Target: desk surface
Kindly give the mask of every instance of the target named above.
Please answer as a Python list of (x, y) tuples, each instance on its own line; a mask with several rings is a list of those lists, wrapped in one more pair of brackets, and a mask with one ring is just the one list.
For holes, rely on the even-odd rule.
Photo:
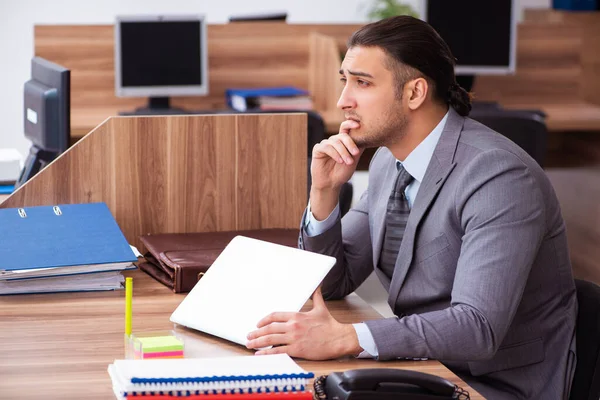
[[(600, 105), (585, 103), (551, 104), (535, 104), (508, 104), (504, 105), (506, 108), (539, 109), (543, 111), (547, 114), (547, 125), (549, 131), (600, 131)], [(78, 140), (89, 132), (109, 117), (118, 115), (119, 111), (124, 111), (113, 106), (104, 108), (73, 108), (71, 115), (71, 132), (72, 139)], [(332, 133), (338, 132), (339, 126), (343, 120), (343, 114), (337, 110), (329, 110), (321, 113), (325, 123), (327, 132)]]
[(574, 131), (600, 131), (600, 105), (582, 102), (580, 103), (556, 104), (535, 104), (531, 103), (525, 104), (505, 104), (504, 107), (508, 109), (539, 109), (546, 113), (547, 117), (546, 123), (549, 131), (557, 131), (561, 132)]
[[(108, 364), (115, 359), (123, 358), (124, 291), (112, 292), (49, 294), (10, 296), (0, 297), (0, 398), (7, 399), (17, 398), (22, 399), (52, 398), (71, 399), (114, 399), (107, 370)], [(140, 271), (133, 271), (126, 274), (134, 277), (133, 315), (133, 332), (172, 329), (169, 316), (183, 299), (185, 295), (175, 294)], [(316, 362), (297, 360), (303, 368), (318, 375), (348, 369), (378, 367), (411, 369), (439, 375), (470, 391), (472, 399), (482, 399), (479, 395), (436, 360), (418, 361), (376, 362), (372, 360), (345, 358), (336, 361)], [(251, 351), (224, 340), (177, 326), (176, 330), (184, 336), (187, 357), (213, 357), (237, 355), (252, 355)], [(378, 314), (355, 294), (343, 300), (328, 303), (331, 313), (341, 322), (348, 323), (377, 318)]]

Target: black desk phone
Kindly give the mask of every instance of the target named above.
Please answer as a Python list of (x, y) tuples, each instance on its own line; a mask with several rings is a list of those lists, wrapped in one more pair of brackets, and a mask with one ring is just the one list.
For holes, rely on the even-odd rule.
[(332, 373), (326, 376), (319, 377), (314, 381), (315, 398), (331, 400), (399, 400), (405, 399), (418, 400), (431, 400), (454, 399), (466, 400), (470, 398), (468, 392), (440, 377), (415, 371), (395, 369), (375, 368), (373, 369), (358, 369)]

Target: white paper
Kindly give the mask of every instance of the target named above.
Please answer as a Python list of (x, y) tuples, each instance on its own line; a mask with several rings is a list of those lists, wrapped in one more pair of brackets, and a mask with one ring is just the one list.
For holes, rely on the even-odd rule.
[(53, 292), (80, 291), (112, 290), (121, 289), (124, 278), (118, 270), (111, 272), (107, 272), (66, 276), (18, 280), (0, 281), (0, 294), (42, 293)]
[(123, 263), (118, 263), (100, 264), (76, 266), (42, 268), (0, 271), (0, 281), (7, 281), (24, 279), (29, 278), (44, 278), (52, 276), (63, 276), (83, 274), (98, 272), (115, 271), (121, 271), (133, 267), (132, 262), (125, 262)]

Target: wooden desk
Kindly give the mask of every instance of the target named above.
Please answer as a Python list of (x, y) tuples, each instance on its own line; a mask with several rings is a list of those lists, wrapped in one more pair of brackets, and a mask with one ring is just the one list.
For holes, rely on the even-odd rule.
[[(123, 358), (124, 291), (112, 292), (27, 295), (1, 297), (0, 305), (0, 399), (53, 399), (114, 399), (107, 367), (115, 359)], [(132, 271), (126, 275), (134, 277), (133, 316), (133, 332), (171, 329), (170, 315), (185, 296), (175, 294), (140, 271)], [(297, 361), (303, 368), (318, 375), (352, 368), (385, 367), (411, 369), (439, 375), (470, 391), (472, 399), (483, 399), (479, 395), (437, 361), (409, 362), (405, 361), (379, 363), (372, 360), (348, 359), (323, 362)], [(184, 337), (187, 357), (212, 357), (236, 355), (252, 355), (251, 351), (230, 342), (184, 328), (176, 327)], [(340, 321), (347, 323), (377, 318), (378, 314), (355, 294), (342, 301), (328, 302), (333, 315)]]
[[(116, 106), (95, 107), (76, 107), (72, 108), (71, 117), (71, 144), (80, 139), (108, 118), (112, 116), (118, 116), (120, 112), (131, 111), (135, 108), (126, 106)], [(323, 112), (319, 112), (325, 123), (327, 132), (336, 134), (339, 130), (339, 126), (343, 119), (343, 113), (338, 110), (330, 110)]]
[(600, 105), (583, 102), (575, 102), (571, 103), (560, 104), (530, 103), (523, 104), (515, 103), (507, 103), (502, 105), (509, 109), (538, 109), (547, 114), (546, 122), (547, 128), (551, 132), (587, 131), (589, 132), (600, 131)]
[[(581, 102), (579, 103), (556, 104), (522, 103), (511, 103), (503, 104), (504, 108), (515, 109), (539, 109), (547, 114), (546, 122), (549, 131), (554, 132), (585, 131), (600, 131), (600, 105)], [(80, 139), (110, 116), (116, 116), (121, 111), (128, 111), (128, 108), (111, 106), (99, 108), (76, 108), (71, 115), (71, 137), (73, 142)], [(329, 110), (320, 113), (325, 123), (326, 131), (330, 134), (336, 134), (343, 119), (343, 112), (336, 110)]]

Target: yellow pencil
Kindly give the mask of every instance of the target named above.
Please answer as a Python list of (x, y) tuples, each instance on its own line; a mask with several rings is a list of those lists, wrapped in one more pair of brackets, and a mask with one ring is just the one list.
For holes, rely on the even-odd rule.
[(125, 284), (126, 299), (125, 310), (125, 335), (130, 337), (132, 328), (132, 278), (127, 276)]

